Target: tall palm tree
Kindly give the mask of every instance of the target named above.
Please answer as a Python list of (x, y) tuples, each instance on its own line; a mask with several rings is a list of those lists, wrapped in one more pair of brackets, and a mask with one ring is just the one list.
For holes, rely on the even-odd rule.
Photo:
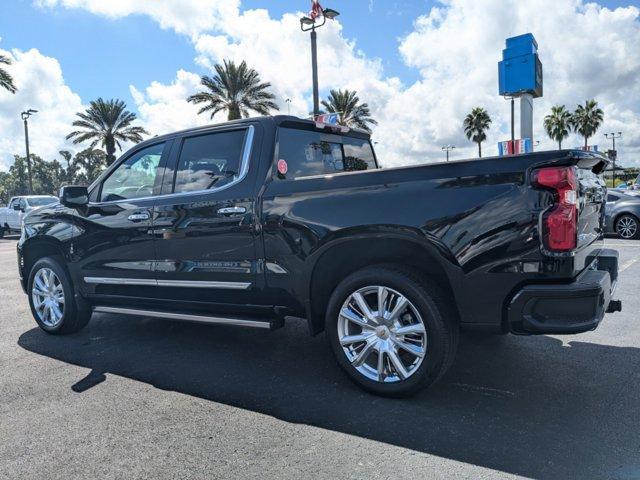
[(487, 139), (485, 131), (489, 129), (492, 121), (486, 110), (480, 107), (474, 107), (470, 113), (465, 118), (463, 124), (466, 137), (474, 142), (478, 144), (478, 153), (479, 157), (482, 157), (481, 143)]
[(598, 103), (593, 99), (591, 100), (586, 100), (584, 105), (578, 105), (571, 118), (571, 124), (574, 130), (584, 137), (584, 148), (587, 149), (588, 145), (588, 139), (594, 135), (603, 122), (604, 116), (604, 112), (598, 107)]
[[(14, 84), (12, 76), (5, 70), (2, 68), (0, 68), (0, 87), (5, 89), (12, 93), (16, 93), (17, 89)], [(0, 64), (11, 65), (11, 59), (5, 56), (0, 55)]]
[(206, 103), (197, 113), (209, 112), (212, 119), (217, 112), (226, 110), (228, 114), (228, 120), (234, 120), (249, 116), (249, 110), (254, 111), (262, 115), (268, 115), (271, 110), (279, 110), (278, 106), (274, 103), (275, 97), (269, 90), (271, 84), (267, 82), (262, 82), (257, 71), (248, 67), (244, 60), (238, 66), (232, 61), (224, 60), (222, 64), (216, 64), (214, 68), (216, 73), (213, 77), (205, 76), (201, 77), (201, 83), (207, 90), (188, 96), (187, 101), (196, 104)]
[(544, 127), (549, 137), (558, 143), (558, 149), (562, 149), (562, 141), (568, 137), (571, 126), (571, 113), (565, 109), (565, 105), (555, 105), (557, 106), (552, 106), (551, 113), (544, 117)]
[(338, 124), (346, 126), (359, 128), (368, 132), (371, 132), (369, 125), (377, 125), (377, 121), (372, 118), (369, 107), (367, 103), (361, 103), (356, 91), (342, 90), (331, 90), (327, 100), (322, 100), (322, 104), (329, 113), (338, 113)]
[(67, 135), (66, 139), (73, 139), (74, 144), (91, 141), (90, 145), (92, 149), (99, 144), (105, 148), (107, 156), (107, 165), (111, 165), (116, 160), (115, 153), (116, 147), (121, 150), (121, 142), (133, 141), (137, 143), (143, 140), (142, 135), (149, 135), (143, 127), (130, 125), (136, 118), (135, 114), (126, 110), (126, 104), (121, 100), (117, 99), (105, 100), (99, 98), (90, 102), (90, 107), (84, 112), (76, 113), (80, 119), (73, 122), (73, 126), (84, 128), (86, 130), (76, 130)]

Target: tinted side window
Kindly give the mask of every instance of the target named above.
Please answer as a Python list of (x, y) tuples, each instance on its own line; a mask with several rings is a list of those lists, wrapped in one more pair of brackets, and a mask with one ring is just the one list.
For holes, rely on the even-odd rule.
[(19, 203), (19, 199), (16, 198), (16, 199), (11, 200), (10, 205), (9, 203), (9, 208), (15, 208), (13, 207)]
[(221, 132), (186, 138), (183, 143), (176, 173), (174, 193), (203, 190), (221, 187), (235, 180), (240, 172), (242, 154), (246, 130), (236, 130), (234, 131)]
[(279, 174), (279, 178), (294, 178), (335, 173), (339, 172), (372, 169), (377, 168), (370, 143), (366, 140), (335, 135), (327, 135), (312, 131), (284, 128), (280, 128), (279, 133), (279, 158), (286, 161), (288, 169), (286, 175)]
[(142, 149), (134, 154), (117, 167), (103, 183), (101, 195), (101, 201), (112, 201), (150, 196), (152, 195), (160, 161), (165, 143), (161, 143)]

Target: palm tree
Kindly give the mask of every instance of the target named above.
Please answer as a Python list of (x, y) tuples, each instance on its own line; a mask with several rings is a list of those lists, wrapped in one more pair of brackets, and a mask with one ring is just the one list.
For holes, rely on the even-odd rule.
[(562, 141), (568, 137), (571, 126), (571, 113), (565, 109), (565, 105), (557, 105), (552, 107), (551, 113), (544, 117), (544, 127), (549, 137), (558, 143), (558, 149), (562, 149)]
[(578, 105), (575, 111), (571, 117), (571, 124), (574, 130), (584, 137), (584, 148), (587, 149), (588, 145), (588, 138), (592, 137), (603, 122), (604, 116), (604, 112), (599, 108), (595, 98), (591, 100), (587, 100), (584, 105)]
[(466, 137), (474, 142), (478, 143), (478, 153), (479, 157), (482, 157), (481, 143), (487, 139), (485, 131), (489, 129), (492, 121), (485, 109), (478, 107), (474, 107), (470, 113), (465, 118), (463, 124)]
[(111, 165), (116, 159), (115, 154), (116, 147), (121, 150), (121, 142), (133, 141), (137, 143), (143, 140), (142, 135), (149, 135), (143, 127), (130, 125), (136, 118), (135, 114), (126, 110), (126, 104), (121, 100), (117, 99), (105, 100), (99, 98), (90, 102), (90, 106), (85, 112), (77, 113), (80, 120), (73, 121), (73, 126), (80, 127), (86, 129), (74, 131), (67, 135), (66, 139), (73, 139), (74, 144), (91, 141), (90, 146), (91, 150), (99, 143), (106, 149), (107, 159), (107, 165)]
[[(14, 94), (17, 90), (13, 82), (13, 78), (7, 71), (0, 67), (0, 87), (5, 89)], [(11, 59), (5, 56), (0, 55), (0, 64), (11, 65)]]
[(338, 114), (338, 124), (346, 126), (359, 128), (370, 133), (371, 131), (369, 125), (377, 125), (377, 121), (372, 118), (369, 107), (367, 103), (359, 103), (360, 101), (356, 91), (342, 90), (331, 90), (327, 99), (321, 102), (328, 112)]
[(210, 112), (211, 119), (217, 113), (224, 110), (228, 111), (228, 120), (234, 120), (249, 116), (249, 109), (263, 115), (268, 115), (271, 110), (280, 110), (274, 102), (275, 96), (267, 90), (272, 86), (269, 82), (262, 83), (257, 71), (248, 67), (244, 60), (238, 67), (233, 61), (224, 60), (222, 64), (215, 64), (216, 75), (212, 78), (207, 76), (201, 77), (201, 83), (207, 90), (188, 96), (187, 101), (196, 104), (205, 103), (198, 113)]

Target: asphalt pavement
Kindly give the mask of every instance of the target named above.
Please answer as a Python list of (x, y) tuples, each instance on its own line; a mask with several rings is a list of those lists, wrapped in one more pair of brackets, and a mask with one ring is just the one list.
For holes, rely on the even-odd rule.
[(621, 270), (618, 296), (623, 302), (623, 313), (609, 314), (596, 331), (574, 336), (505, 336), (463, 335), (453, 369), (435, 387), (407, 400), (382, 399), (363, 392), (353, 385), (338, 368), (322, 335), (310, 338), (303, 323), (289, 322), (285, 328), (272, 332), (103, 314), (95, 315), (86, 329), (70, 337), (49, 336), (37, 328), (18, 282), (14, 238), (0, 239), (0, 478), (14, 479), (135, 478), (164, 479), (208, 478), (338, 478), (342, 479), (459, 478), (640, 479), (640, 241), (609, 240), (609, 245), (620, 250)]

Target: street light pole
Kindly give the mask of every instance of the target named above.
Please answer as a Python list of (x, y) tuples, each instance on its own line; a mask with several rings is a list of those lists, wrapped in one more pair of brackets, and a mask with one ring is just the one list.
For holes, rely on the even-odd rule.
[[(312, 71), (313, 93), (313, 113), (314, 119), (319, 115), (320, 111), (317, 56), (317, 36), (316, 29), (321, 27), (326, 23), (326, 19), (334, 20), (340, 13), (328, 8), (323, 10), (319, 7), (319, 3), (314, 0), (312, 10), (309, 16), (302, 17), (300, 20), (301, 31), (305, 32), (310, 31), (311, 41)], [(319, 24), (316, 20), (321, 17), (321, 21)]]
[(613, 176), (613, 188), (615, 188), (616, 174), (616, 165), (617, 153), (615, 145), (615, 140), (622, 137), (622, 132), (605, 133), (605, 138), (611, 138), (612, 142), (612, 146)]
[(32, 114), (37, 113), (37, 110), (31, 109), (26, 110), (21, 113), (21, 117), (24, 123), (25, 138), (26, 156), (27, 167), (29, 194), (33, 194), (33, 188), (32, 175), (30, 155), (29, 147), (28, 126), (28, 119)]
[(449, 159), (449, 152), (457, 147), (454, 146), (452, 145), (446, 145), (442, 147), (442, 150), (446, 151), (446, 160), (448, 163)]

